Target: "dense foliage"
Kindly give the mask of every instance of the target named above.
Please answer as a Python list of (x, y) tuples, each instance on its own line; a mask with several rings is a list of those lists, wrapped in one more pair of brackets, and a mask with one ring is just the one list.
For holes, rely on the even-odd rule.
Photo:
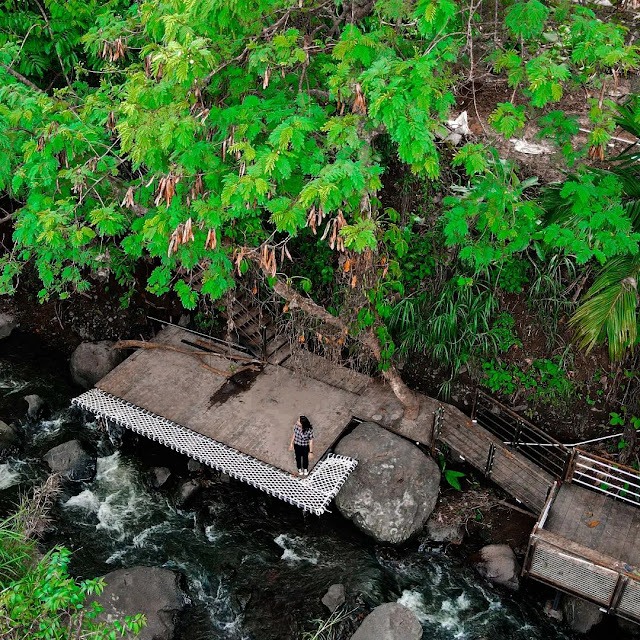
[[(619, 82), (640, 66), (640, 53), (629, 33), (624, 12), (599, 12), (576, 3), (528, 1), (465, 4), (447, 0), (311, 0), (253, 0), (249, 2), (214, 0), (109, 1), (5, 0), (0, 4), (0, 191), (7, 195), (4, 222), (12, 225), (12, 244), (0, 259), (0, 293), (14, 293), (25, 269), (34, 269), (41, 282), (40, 299), (86, 291), (105, 274), (124, 288), (123, 304), (139, 283), (157, 296), (173, 291), (190, 310), (206, 297), (219, 299), (252, 265), (305, 291), (334, 315), (343, 315), (352, 332), (370, 331), (380, 343), (383, 368), (400, 352), (421, 349), (444, 361), (453, 374), (473, 356), (489, 360), (500, 353), (498, 292), (519, 293), (527, 286), (548, 320), (550, 307), (570, 311), (575, 300), (559, 293), (591, 286), (572, 321), (585, 347), (608, 340), (611, 356), (620, 360), (637, 341), (637, 282), (640, 233), (636, 159), (630, 150), (618, 162), (605, 162), (607, 146), (620, 124), (634, 134), (640, 125), (640, 109), (634, 98), (621, 107), (614, 99)], [(555, 147), (554, 165), (572, 172), (552, 190), (516, 163), (511, 139), (526, 134)], [(566, 96), (576, 96), (590, 124), (586, 130), (563, 108)], [(457, 135), (449, 122), (466, 107), (476, 126)], [(483, 81), (499, 88), (488, 98), (481, 96)], [(415, 196), (406, 208), (397, 187)], [(148, 265), (148, 279), (141, 284), (139, 265)], [(593, 282), (593, 267), (604, 269)]]

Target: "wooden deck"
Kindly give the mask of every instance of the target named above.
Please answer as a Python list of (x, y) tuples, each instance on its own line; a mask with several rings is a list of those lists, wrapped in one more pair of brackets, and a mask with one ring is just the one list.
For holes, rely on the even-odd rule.
[(598, 493), (576, 485), (564, 483), (559, 490), (557, 496), (553, 502), (544, 528), (551, 533), (599, 552), (633, 567), (640, 567), (640, 509), (620, 501), (614, 500), (602, 493)]
[(602, 492), (557, 481), (533, 530), (523, 568), (523, 574), (565, 592), (578, 596), (599, 606), (605, 611), (636, 622), (640, 621), (640, 552), (638, 532), (640, 528), (640, 510), (637, 506), (616, 500)]
[[(170, 351), (140, 349), (98, 383), (99, 389), (287, 472), (295, 473), (295, 460), (288, 448), (294, 423), (300, 414), (308, 415), (314, 426), (314, 458), (310, 463), (310, 469), (335, 443), (353, 418), (375, 422), (413, 441), (431, 445), (434, 416), (440, 406), (443, 413), (442, 427), (436, 438), (496, 482), (534, 512), (541, 510), (553, 479), (520, 454), (505, 447), (498, 438), (476, 424), (458, 409), (425, 396), (420, 396), (421, 410), (417, 420), (406, 420), (401, 404), (388, 386), (381, 381), (338, 366), (306, 350), (297, 350), (282, 360), (282, 366), (266, 364), (256, 373), (242, 374), (242, 380), (233, 382), (204, 368), (191, 356)], [(195, 351), (181, 341), (191, 335), (176, 327), (167, 327), (158, 334), (155, 341), (184, 350)], [(221, 356), (206, 354), (204, 363), (215, 369), (230, 373), (232, 362)], [(273, 339), (280, 352), (286, 347), (278, 337)], [(487, 467), (489, 456), (493, 463)]]

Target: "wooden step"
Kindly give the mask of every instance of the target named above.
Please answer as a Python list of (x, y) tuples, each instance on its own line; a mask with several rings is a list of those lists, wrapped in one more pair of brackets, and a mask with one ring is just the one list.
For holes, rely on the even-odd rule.
[(255, 322), (259, 324), (261, 321), (260, 312), (259, 308), (256, 307), (248, 310), (244, 310), (241, 312), (233, 315), (233, 321), (237, 329), (239, 329), (247, 325)]
[(278, 336), (268, 343), (267, 348), (267, 361), (271, 364), (280, 365), (290, 358), (292, 352), (289, 340), (283, 336)]
[(281, 335), (274, 338), (268, 342), (266, 351), (268, 357), (274, 353), (284, 345), (290, 341), (284, 336)]

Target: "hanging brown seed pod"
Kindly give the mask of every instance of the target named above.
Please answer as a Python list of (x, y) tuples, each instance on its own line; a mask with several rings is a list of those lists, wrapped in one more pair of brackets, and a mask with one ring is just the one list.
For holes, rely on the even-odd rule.
[(357, 82), (355, 86), (355, 90), (356, 96), (352, 108), (352, 112), (357, 114), (367, 116), (367, 108), (365, 99), (362, 90), (361, 85)]
[(182, 237), (182, 244), (186, 244), (189, 242), (194, 240), (194, 236), (192, 232), (192, 219), (188, 218), (184, 226)]
[(130, 186), (127, 190), (120, 206), (124, 206), (128, 208), (132, 208), (135, 204), (134, 195), (134, 189)]
[(204, 189), (202, 177), (202, 173), (198, 173), (195, 178), (194, 182), (191, 189), (191, 195), (193, 200), (197, 199), (197, 196), (201, 195), (204, 191)]
[(106, 124), (106, 128), (110, 131), (113, 132), (116, 128), (116, 124), (117, 124), (114, 112), (112, 109), (109, 113)]
[(244, 256), (244, 249), (241, 249), (238, 254), (236, 260), (236, 266), (238, 275), (241, 276), (242, 274), (241, 270), (241, 266)]
[(144, 69), (146, 77), (150, 79), (151, 78), (153, 74), (152, 69), (151, 59), (151, 55), (147, 55), (144, 59)]

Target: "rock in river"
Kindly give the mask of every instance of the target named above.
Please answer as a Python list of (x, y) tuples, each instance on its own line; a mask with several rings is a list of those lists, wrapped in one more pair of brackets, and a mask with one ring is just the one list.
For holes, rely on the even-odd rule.
[(406, 607), (397, 603), (386, 603), (375, 608), (364, 620), (350, 640), (421, 640), (423, 633), (421, 625), (414, 613)]
[(322, 599), (322, 603), (328, 608), (332, 614), (336, 609), (344, 604), (346, 600), (346, 592), (344, 584), (334, 584), (331, 585)]
[(80, 344), (71, 356), (70, 365), (71, 375), (75, 383), (87, 389), (92, 388), (99, 380), (105, 376), (123, 360), (124, 356), (121, 351), (113, 349), (114, 342), (108, 341), (100, 341), (98, 342), (85, 342)]
[(14, 427), (0, 420), (0, 452), (5, 449), (10, 449), (20, 446), (21, 441), (18, 433)]
[(478, 572), (481, 576), (494, 583), (505, 587), (512, 590), (517, 590), (519, 586), (520, 567), (513, 551), (507, 544), (496, 544), (483, 547), (472, 559)]
[(18, 326), (18, 322), (16, 318), (12, 315), (7, 313), (0, 313), (0, 339), (8, 337), (12, 333), (13, 329)]
[(90, 480), (95, 476), (96, 470), (96, 460), (84, 450), (81, 443), (77, 440), (72, 440), (57, 446), (51, 449), (44, 455), (44, 459), (48, 464), (52, 472), (64, 475), (68, 478), (75, 481)]
[(200, 486), (195, 480), (185, 480), (180, 483), (177, 490), (177, 505), (184, 506), (190, 501), (200, 492)]
[(112, 621), (141, 613), (146, 616), (147, 623), (135, 640), (171, 640), (174, 635), (175, 622), (178, 615), (185, 607), (186, 599), (179, 586), (179, 575), (167, 569), (139, 566), (115, 571), (104, 576), (106, 586), (101, 595), (95, 599), (105, 609), (97, 618), (101, 621)]
[(563, 599), (562, 608), (564, 615), (566, 621), (573, 631), (583, 634), (587, 633), (596, 625), (601, 622), (604, 616), (598, 605), (590, 603), (580, 598), (572, 596), (565, 595)]
[(36, 420), (46, 416), (49, 412), (46, 402), (39, 396), (35, 394), (24, 396), (24, 400), (28, 403), (27, 417)]
[(171, 476), (171, 471), (166, 467), (154, 467), (151, 471), (150, 481), (151, 485), (155, 489), (160, 489), (167, 483)]
[(336, 453), (358, 459), (358, 465), (336, 497), (336, 505), (342, 514), (353, 521), (361, 530), (382, 542), (402, 543), (422, 528), (434, 508), (439, 491), (440, 471), (437, 464), (410, 442), (389, 432), (375, 423), (362, 423), (338, 444)]

